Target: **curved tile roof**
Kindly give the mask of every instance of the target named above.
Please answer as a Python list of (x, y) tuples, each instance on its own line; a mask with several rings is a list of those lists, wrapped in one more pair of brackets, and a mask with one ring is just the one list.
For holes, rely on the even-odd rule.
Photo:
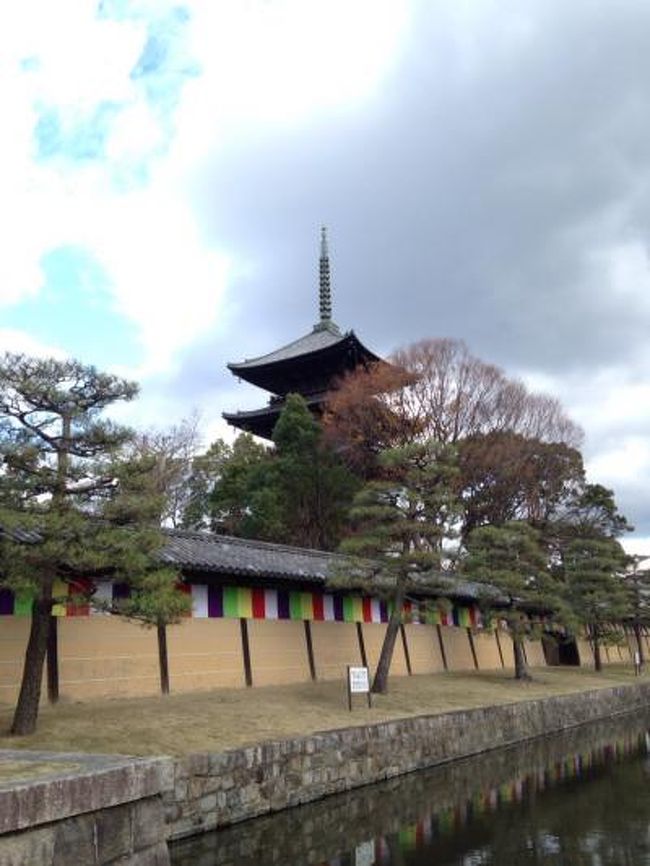
[(168, 542), (159, 555), (164, 561), (189, 570), (210, 571), (217, 573), (256, 577), (282, 578), (321, 583), (334, 574), (337, 564), (342, 558), (338, 555), (320, 551), (208, 533), (179, 530), (165, 530)]
[[(159, 555), (164, 561), (190, 571), (201, 571), (258, 578), (275, 578), (322, 584), (342, 571), (345, 563), (345, 558), (339, 554), (260, 541), (232, 537), (206, 532), (179, 530), (165, 530), (168, 542)], [(507, 603), (507, 599), (500, 597), (496, 590), (486, 592), (486, 587), (469, 581), (460, 580), (448, 575), (441, 575), (436, 579), (437, 587), (432, 588), (431, 583), (423, 576), (414, 576), (409, 590), (429, 595), (446, 595), (477, 600), (483, 595), (488, 595), (498, 603)], [(380, 576), (376, 582), (384, 591), (388, 588)]]
[(351, 336), (356, 339), (353, 331), (343, 334), (334, 326), (330, 328), (316, 329), (292, 342), (267, 354), (238, 363), (229, 363), (228, 368), (234, 371), (250, 369), (288, 360), (317, 352), (335, 346), (348, 340)]

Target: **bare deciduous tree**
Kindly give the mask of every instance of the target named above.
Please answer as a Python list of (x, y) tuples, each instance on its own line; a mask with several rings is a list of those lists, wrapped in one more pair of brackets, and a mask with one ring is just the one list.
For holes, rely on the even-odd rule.
[(352, 461), (363, 466), (372, 462), (372, 455), (386, 447), (395, 447), (415, 439), (423, 441), (431, 440), (444, 444), (455, 444), (472, 436), (509, 432), (546, 442), (576, 447), (582, 442), (582, 431), (567, 415), (557, 399), (543, 394), (531, 393), (521, 381), (507, 377), (501, 369), (472, 355), (462, 341), (450, 339), (427, 339), (398, 351), (390, 358), (390, 364), (380, 363), (367, 369), (360, 368), (343, 379), (329, 399), (325, 420), (327, 435), (350, 454)]
[(163, 504), (160, 523), (175, 528), (181, 526), (183, 513), (190, 493), (189, 484), (193, 460), (201, 444), (200, 435), (198, 431), (199, 415), (195, 412), (178, 424), (162, 430), (151, 429), (137, 433), (132, 445), (132, 456), (137, 459), (148, 460), (153, 462), (152, 471), (153, 485)]

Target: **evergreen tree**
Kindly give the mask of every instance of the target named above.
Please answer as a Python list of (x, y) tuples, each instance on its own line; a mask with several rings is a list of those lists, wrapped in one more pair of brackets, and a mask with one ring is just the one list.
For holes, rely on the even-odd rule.
[(540, 533), (525, 522), (512, 521), (500, 526), (489, 526), (477, 528), (469, 534), (466, 544), (466, 557), (462, 564), (462, 573), (469, 579), (482, 586), (481, 602), (487, 610), (494, 613), (497, 600), (494, 595), (494, 589), (508, 600), (509, 605), (505, 610), (498, 608), (498, 616), (506, 621), (513, 646), (516, 679), (522, 680), (530, 678), (527, 668), (523, 644), (530, 627), (528, 618), (522, 609), (529, 605), (549, 611), (561, 609), (562, 601), (558, 587), (549, 572), (546, 553), (542, 546)]
[(274, 448), (269, 449), (259, 443), (249, 434), (240, 434), (231, 446), (218, 439), (204, 455), (195, 459), (191, 483), (194, 487), (182, 522), (188, 526), (208, 526), (214, 531), (237, 536), (325, 549), (335, 548), (344, 530), (344, 519), (359, 482), (323, 440), (321, 428), (300, 395), (289, 395), (274, 432)]
[(368, 482), (356, 496), (350, 514), (354, 533), (344, 540), (340, 549), (350, 557), (350, 567), (331, 582), (336, 586), (390, 586), (392, 609), (372, 687), (373, 692), (386, 693), (388, 685), (388, 676), (396, 638), (401, 623), (405, 595), (411, 584), (416, 590), (431, 592), (442, 591), (443, 582), (439, 575), (445, 558), (443, 542), (453, 536), (453, 528), (458, 516), (458, 503), (453, 492), (453, 480), (456, 470), (454, 449), (434, 442), (422, 442), (383, 451), (378, 458), (381, 479)]
[(272, 457), (269, 449), (258, 443), (249, 433), (238, 435), (232, 446), (226, 446), (222, 443), (215, 443), (213, 465), (217, 467), (218, 474), (208, 498), (211, 530), (229, 535), (249, 538), (272, 539), (275, 525), (274, 503), (269, 498), (266, 491)]
[(271, 473), (267, 478), (272, 490), (272, 496), (278, 507), (277, 517), (281, 527), (282, 540), (293, 544), (327, 550), (335, 548), (341, 538), (345, 516), (358, 485), (356, 478), (345, 467), (332, 449), (323, 442), (322, 429), (309, 410), (303, 397), (297, 394), (290, 394), (273, 432), (275, 455)]
[(3, 531), (0, 547), (0, 580), (5, 587), (33, 596), (31, 624), (19, 697), (12, 726), (12, 734), (29, 734), (35, 729), (53, 605), (68, 601), (68, 590), (59, 595), (55, 588), (61, 584), (79, 588), (80, 579), (103, 574), (145, 589), (152, 573), (170, 576), (153, 557), (164, 542), (155, 519), (160, 512), (160, 500), (138, 496), (119, 485), (119, 457), (132, 433), (100, 416), (103, 410), (119, 400), (132, 400), (137, 393), (137, 385), (72, 360), (36, 359), (8, 353), (0, 359), (0, 525)]
[(650, 625), (650, 571), (647, 566), (647, 556), (628, 556), (625, 573), (621, 576), (627, 589), (630, 609), (630, 623), (634, 633), (640, 664), (644, 664), (646, 655), (642, 639), (642, 631)]
[(622, 577), (627, 558), (619, 543), (614, 538), (597, 537), (593, 538), (576, 538), (566, 545), (563, 560), (566, 598), (578, 622), (585, 628), (592, 642), (596, 672), (602, 670), (601, 647), (614, 623), (619, 623), (630, 616), (632, 612), (631, 599)]
[[(178, 589), (178, 570), (154, 561), (151, 551), (136, 574), (131, 570), (120, 577), (130, 588), (128, 596), (114, 600), (106, 611), (133, 620), (148, 628), (155, 628), (158, 648), (160, 685), (162, 694), (169, 694), (170, 686), (167, 640), (167, 626), (177, 624), (191, 612), (191, 597)], [(160, 510), (167, 500), (167, 492), (161, 482), (158, 455), (134, 456), (129, 448), (129, 456), (112, 464), (110, 473), (115, 480), (118, 495), (104, 505), (102, 518), (114, 527), (121, 526), (131, 527), (129, 535), (124, 538), (127, 544), (140, 543), (148, 538), (154, 556), (164, 540), (159, 530)], [(137, 535), (131, 528), (138, 524)], [(114, 569), (114, 578), (119, 573)]]

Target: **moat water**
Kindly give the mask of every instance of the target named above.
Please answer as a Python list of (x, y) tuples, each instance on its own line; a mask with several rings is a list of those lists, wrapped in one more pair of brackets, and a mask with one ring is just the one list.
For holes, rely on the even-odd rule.
[(420, 772), (174, 844), (171, 849), (173, 866), (369, 866), (515, 866), (519, 864), (557, 864), (564, 866), (650, 866), (650, 711), (578, 728), (562, 734)]

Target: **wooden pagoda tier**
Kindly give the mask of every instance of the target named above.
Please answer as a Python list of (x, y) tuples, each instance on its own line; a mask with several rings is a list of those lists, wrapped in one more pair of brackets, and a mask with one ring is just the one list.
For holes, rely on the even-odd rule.
[(231, 363), (227, 366), (234, 375), (271, 393), (270, 402), (262, 409), (223, 414), (223, 418), (235, 427), (269, 440), (288, 393), (300, 393), (315, 415), (321, 415), (327, 394), (341, 377), (361, 365), (365, 366), (380, 361), (379, 357), (362, 344), (353, 331), (342, 333), (331, 317), (331, 300), (329, 259), (324, 228), (321, 237), (320, 278), (320, 320), (308, 334), (268, 354), (238, 363)]

